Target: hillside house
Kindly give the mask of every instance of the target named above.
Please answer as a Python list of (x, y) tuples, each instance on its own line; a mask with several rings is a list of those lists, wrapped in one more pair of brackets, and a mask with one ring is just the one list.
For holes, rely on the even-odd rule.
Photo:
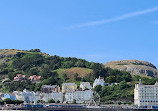
[(29, 77), (30, 81), (35, 83), (39, 83), (41, 80), (41, 76), (33, 75)]
[(80, 88), (83, 90), (89, 89), (87, 90), (91, 89), (90, 83), (88, 82), (80, 82)]
[(63, 93), (76, 91), (77, 89), (77, 85), (74, 83), (63, 83), (62, 86), (62, 91)]
[(104, 78), (103, 78), (99, 76), (99, 78), (96, 78), (93, 84), (93, 88), (94, 88), (98, 85), (105, 86), (105, 83)]
[(14, 78), (14, 81), (19, 81), (26, 80), (26, 76), (21, 74), (17, 74)]
[(56, 85), (42, 85), (41, 90), (41, 92), (46, 93), (59, 92), (60, 92), (60, 87)]

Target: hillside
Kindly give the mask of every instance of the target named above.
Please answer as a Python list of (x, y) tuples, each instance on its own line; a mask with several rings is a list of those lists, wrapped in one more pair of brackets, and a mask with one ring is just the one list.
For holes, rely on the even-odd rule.
[[(28, 51), (26, 50), (5, 49), (4, 50), (0, 50), (0, 81), (3, 81), (3, 84), (0, 85), (1, 89), (0, 90), (3, 91), (24, 90), (22, 89), (26, 88), (30, 90), (36, 90), (34, 91), (40, 90), (41, 85), (48, 84), (56, 84), (60, 85), (64, 82), (72, 82), (87, 81), (91, 81), (96, 77), (94, 76), (89, 77), (91, 76), (89, 75), (93, 75), (93, 70), (92, 68), (98, 63), (89, 62), (83, 59), (74, 58), (68, 57), (60, 57), (56, 55), (52, 56), (49, 55), (41, 52), (40, 49), (32, 49)], [(39, 83), (31, 83), (29, 79), (28, 78), (33, 75), (41, 76), (41, 82)], [(21, 74), (26, 76), (27, 79), (24, 81), (14, 81), (14, 77), (18, 74)], [(99, 64), (98, 65), (102, 67), (102, 66), (103, 65)]]
[(105, 65), (105, 67), (109, 67), (113, 69), (117, 69), (123, 71), (127, 71), (134, 75), (143, 75), (153, 77), (157, 77), (158, 71), (154, 65), (150, 63), (145, 61), (133, 60), (122, 60), (120, 61), (115, 61), (107, 62)]
[[(152, 64), (147, 62), (134, 60), (108, 62), (105, 66), (101, 63), (89, 62), (83, 59), (79, 59), (74, 57), (62, 57), (55, 55), (52, 56), (41, 52), (40, 49), (32, 49), (28, 51), (26, 50), (5, 49), (0, 51), (0, 91), (3, 92), (22, 91), (23, 89), (27, 89), (33, 91), (40, 91), (41, 85), (46, 85), (55, 84), (61, 86), (63, 82), (75, 82), (78, 86), (80, 82), (89, 82), (93, 84), (94, 80), (100, 76), (103, 77), (106, 83), (119, 83), (119, 85), (107, 86), (101, 87), (94, 89), (100, 94), (102, 103), (103, 102), (112, 100), (117, 101), (115, 100), (133, 101), (133, 94), (134, 84), (141, 78), (143, 83), (148, 84), (154, 84), (158, 79), (156, 78), (152, 78), (157, 75), (156, 71), (157, 71), (156, 67)], [(41, 76), (40, 82), (33, 82), (27, 78), (33, 75)], [(14, 81), (14, 77), (18, 74), (25, 75), (25, 80)], [(143, 77), (137, 75), (142, 75), (142, 71), (144, 71), (146, 76)], [(137, 74), (132, 76), (131, 74)], [(151, 77), (147, 77), (147, 76), (153, 76)]]
[(41, 53), (39, 49), (32, 49), (28, 51), (27, 50), (23, 50), (9, 49), (1, 49), (0, 52), (0, 58), (8, 57), (12, 57), (19, 53), (26, 53), (39, 52), (37, 53), (41, 54), (45, 56), (49, 56), (49, 55), (45, 53)]
[(76, 77), (81, 78), (86, 77), (90, 75), (93, 75), (93, 70), (91, 69), (85, 68), (73, 67), (75, 68), (63, 69), (58, 69), (53, 72), (57, 72), (61, 78), (64, 74), (68, 75), (66, 76), (72, 80), (70, 81), (76, 81), (74, 80), (78, 78)]

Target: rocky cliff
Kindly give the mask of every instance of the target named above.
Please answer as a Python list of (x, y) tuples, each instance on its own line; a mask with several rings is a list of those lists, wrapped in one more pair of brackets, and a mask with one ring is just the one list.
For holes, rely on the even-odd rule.
[(133, 60), (123, 60), (119, 61), (115, 61), (107, 62), (105, 65), (105, 67), (109, 67), (113, 69), (117, 69), (123, 71), (127, 71), (131, 73), (131, 74), (138, 75), (144, 75), (153, 77), (157, 77), (158, 73), (158, 71), (154, 65), (150, 63), (145, 61)]

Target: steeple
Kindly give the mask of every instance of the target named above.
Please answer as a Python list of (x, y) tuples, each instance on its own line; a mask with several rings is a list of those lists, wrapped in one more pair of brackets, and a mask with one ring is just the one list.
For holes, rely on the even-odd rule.
[(141, 78), (140, 80), (139, 78), (139, 85), (143, 85), (142, 82)]
[(155, 86), (158, 86), (158, 82), (156, 80)]

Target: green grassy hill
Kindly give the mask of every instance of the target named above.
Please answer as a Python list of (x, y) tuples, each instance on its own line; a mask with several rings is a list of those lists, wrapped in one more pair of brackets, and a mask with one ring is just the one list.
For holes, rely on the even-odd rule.
[(53, 71), (58, 73), (57, 74), (60, 76), (58, 77), (63, 77), (64, 74), (66, 74), (68, 78), (70, 78), (73, 82), (75, 80), (75, 76), (77, 76), (81, 78), (86, 77), (93, 74), (93, 70), (91, 69), (86, 68), (72, 67), (74, 68), (64, 69), (58, 69)]
[[(94, 89), (101, 95), (101, 101), (103, 102), (112, 100), (116, 101), (121, 100), (127, 101), (131, 101), (133, 100), (133, 96), (134, 84), (138, 82), (140, 78), (142, 79), (144, 84), (154, 84), (156, 80), (158, 80), (157, 78), (148, 77), (144, 76), (131, 75), (129, 72), (116, 70), (106, 67), (102, 64), (99, 63), (89, 62), (83, 59), (74, 58), (70, 57), (62, 57), (55, 55), (51, 56), (47, 54), (43, 53), (38, 49), (32, 49), (28, 51), (24, 50), (6, 49), (0, 51), (0, 91), (3, 92), (11, 92), (16, 90), (21, 91), (26, 88), (26, 89), (34, 91), (40, 91), (41, 86), (47, 84), (52, 84), (52, 85), (56, 84), (61, 86), (63, 82), (75, 82), (78, 86), (81, 81), (93, 83), (95, 79), (99, 77), (100, 76), (104, 78), (106, 83), (121, 83), (117, 86), (106, 86)], [(32, 75), (36, 75), (41, 76), (41, 82), (39, 83), (33, 83), (28, 79), (27, 79), (23, 81), (13, 81), (13, 80), (16, 75), (17, 74), (21, 74), (26, 75), (26, 79), (27, 78)]]

